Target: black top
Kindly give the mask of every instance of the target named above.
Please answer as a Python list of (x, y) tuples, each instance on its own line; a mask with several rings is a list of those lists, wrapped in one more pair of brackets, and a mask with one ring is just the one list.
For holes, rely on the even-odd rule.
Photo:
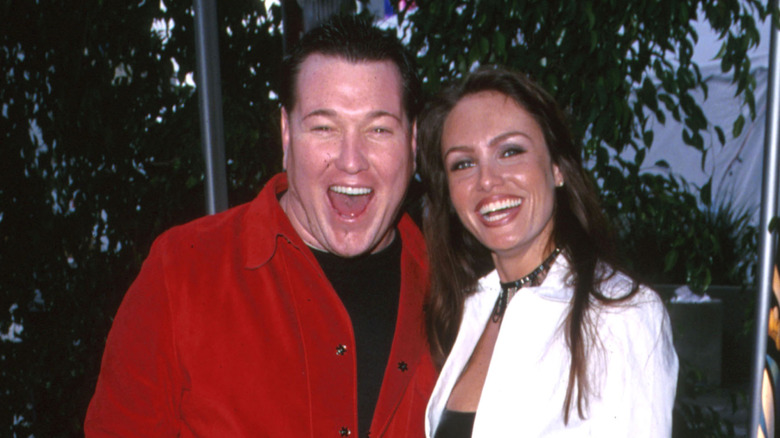
[(396, 238), (389, 246), (378, 253), (349, 258), (344, 258), (320, 251), (313, 251), (326, 276), (338, 294), (350, 317), (354, 331), (356, 344), (358, 388), (358, 428), (361, 437), (365, 437), (369, 431), (393, 340), (400, 295), (401, 255), (402, 244), (400, 238)]
[(472, 431), (475, 419), (475, 412), (467, 412), (453, 411), (445, 408), (442, 413), (439, 424), (435, 433), (434, 438), (470, 438), (472, 435)]

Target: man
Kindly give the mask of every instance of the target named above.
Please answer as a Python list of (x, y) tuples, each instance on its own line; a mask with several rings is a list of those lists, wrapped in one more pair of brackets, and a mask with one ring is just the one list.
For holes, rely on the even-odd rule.
[(396, 39), (353, 17), (341, 17), (306, 35), (283, 67), (281, 126), (286, 173), (274, 176), (253, 202), (170, 230), (157, 239), (136, 281), (126, 295), (109, 335), (98, 384), (85, 421), (86, 436), (334, 437), (339, 436), (404, 437), (423, 436), (424, 409), (436, 377), (424, 334), (423, 307), (427, 281), (426, 257), (420, 233), (407, 215), (400, 216), (400, 206), (414, 169), (415, 146), (413, 121), (418, 109), (418, 88), (411, 58)]

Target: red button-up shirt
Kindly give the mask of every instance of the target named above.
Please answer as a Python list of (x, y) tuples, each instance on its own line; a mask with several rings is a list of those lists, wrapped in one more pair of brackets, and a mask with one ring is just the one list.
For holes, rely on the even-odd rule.
[[(86, 436), (277, 437), (319, 437), (357, 436), (357, 380), (355, 339), (348, 314), (311, 252), (296, 233), (276, 199), (288, 187), (284, 173), (273, 178), (253, 202), (170, 230), (157, 239), (140, 273), (125, 296), (109, 335), (98, 382), (85, 422)], [(423, 321), (424, 296), (427, 289), (427, 261), (421, 233), (407, 216), (397, 225), (402, 242), (401, 293), (394, 338), (370, 433), (371, 437), (424, 437), (424, 409), (437, 375), (428, 352)]]

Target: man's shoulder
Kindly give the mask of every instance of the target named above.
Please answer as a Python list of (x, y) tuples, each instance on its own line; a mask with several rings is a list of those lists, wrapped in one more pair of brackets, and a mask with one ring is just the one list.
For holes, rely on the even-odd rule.
[(219, 213), (198, 218), (186, 223), (172, 227), (164, 232), (155, 240), (153, 248), (173, 250), (184, 248), (208, 247), (208, 249), (214, 249), (212, 243), (220, 242), (221, 247), (227, 246), (233, 241), (232, 236), (240, 233), (241, 225), (246, 214), (252, 203), (250, 202), (229, 209)]
[(273, 229), (277, 213), (271, 203), (276, 202), (274, 193), (275, 189), (274, 185), (278, 178), (273, 178), (253, 200), (239, 205), (222, 212), (198, 218), (184, 224), (172, 227), (160, 235), (155, 242), (155, 246), (171, 249), (179, 249), (186, 248), (195, 249), (199, 248), (209, 252), (233, 249), (247, 241), (256, 243), (261, 236), (256, 235), (265, 232), (275, 234)]
[(424, 238), (422, 233), (418, 226), (408, 214), (404, 214), (401, 218), (398, 224), (398, 230), (402, 240), (404, 251), (418, 263), (427, 267), (427, 252)]

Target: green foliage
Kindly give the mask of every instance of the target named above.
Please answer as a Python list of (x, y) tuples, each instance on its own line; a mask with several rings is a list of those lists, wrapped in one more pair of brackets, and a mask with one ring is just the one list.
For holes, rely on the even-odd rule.
[[(712, 218), (698, 208), (713, 209), (709, 183), (702, 186), (699, 200), (674, 178), (640, 174), (641, 163), (654, 138), (649, 121), (651, 115), (663, 124), (669, 117), (683, 124), (680, 147), (689, 146), (705, 153), (710, 146), (704, 138), (726, 139), (722, 127), (711, 126), (692, 94), (699, 89), (707, 94), (707, 85), (691, 55), (698, 36), (692, 24), (701, 15), (720, 36), (722, 45), (719, 55), (723, 72), (732, 72), (732, 79), (751, 115), (755, 115), (754, 87), (747, 51), (757, 45), (759, 36), (754, 16), (763, 20), (769, 12), (760, 0), (620, 1), (565, 0), (554, 2), (511, 0), (461, 1), (419, 3), (418, 9), (401, 17), (410, 34), (410, 45), (421, 54), (421, 67), (427, 92), (437, 92), (443, 79), (458, 78), (478, 65), (495, 63), (523, 71), (542, 84), (569, 113), (574, 137), (584, 145), (586, 159), (600, 187), (608, 215), (613, 218), (625, 250), (641, 273), (650, 273), (653, 280), (689, 282), (697, 290), (705, 289), (714, 279), (715, 270), (709, 267), (722, 249), (717, 232), (700, 232), (697, 228)], [(734, 121), (731, 131), (737, 136), (745, 124), (744, 116)], [(629, 161), (618, 158), (628, 150), (635, 158)], [(652, 240), (659, 233), (666, 235), (662, 242)], [(713, 128), (717, 136), (706, 135)]]
[(725, 438), (736, 437), (736, 435), (733, 422), (724, 419), (717, 410), (709, 406), (703, 406), (691, 403), (680, 403), (675, 408), (675, 424), (672, 438)]
[[(0, 341), (0, 436), (82, 436), (81, 425), (97, 376), (105, 338), (119, 303), (157, 234), (174, 225), (204, 214), (203, 176), (197, 101), (194, 88), (185, 85), (185, 75), (195, 68), (192, 2), (169, 2), (163, 11), (157, 1), (114, 2), (12, 1), (0, 2), (0, 70), (6, 84), (0, 89), (0, 310), (0, 332), (6, 337), (15, 325), (23, 327), (13, 341)], [(233, 205), (251, 198), (265, 179), (279, 168), (276, 114), (277, 102), (268, 95), (277, 86), (275, 69), (281, 57), (280, 10), (265, 11), (262, 2), (242, 0), (219, 4), (220, 43), (230, 198)], [(155, 21), (173, 24), (168, 33), (151, 31)]]
[(732, 71), (734, 80), (748, 105), (754, 107), (753, 91), (755, 82), (749, 71), (750, 63), (746, 52), (758, 43), (758, 33), (753, 16), (754, 12), (763, 19), (766, 15), (766, 8), (759, 1), (663, 1), (601, 2), (585, 1), (533, 2), (513, 0), (426, 2), (414, 13), (405, 16), (411, 31), (410, 45), (422, 53), (422, 67), (429, 91), (437, 91), (441, 78), (458, 77), (478, 64), (497, 63), (524, 71), (544, 85), (572, 115), (574, 136), (586, 141), (588, 154), (594, 154), (604, 145), (619, 152), (627, 146), (638, 148), (637, 140), (645, 137), (647, 114), (654, 114), (662, 122), (668, 115), (685, 123), (684, 141), (688, 144), (702, 150), (704, 142), (701, 132), (707, 128), (707, 119), (691, 95), (692, 90), (706, 87), (697, 65), (692, 61), (693, 47), (698, 37), (692, 25), (699, 8), (703, 8), (707, 21), (723, 36), (722, 63), (723, 72)]
[(641, 173), (633, 163), (622, 163), (627, 172), (612, 171), (606, 174), (604, 185), (624, 188), (604, 193), (603, 198), (605, 208), (615, 224), (623, 258), (629, 267), (646, 282), (652, 284), (686, 284), (695, 292), (704, 292), (711, 284), (747, 286), (752, 278), (758, 245), (758, 231), (750, 222), (753, 212), (740, 208), (728, 200), (719, 200), (713, 204), (709, 196), (708, 184), (701, 188), (699, 200), (694, 196), (686, 183), (671, 176)]
[[(741, 405), (744, 410), (747, 401), (744, 393), (731, 390), (722, 390), (705, 383), (702, 375), (694, 370), (690, 370), (687, 374), (681, 375), (678, 384), (678, 399), (673, 412), (673, 438), (720, 438), (737, 437), (733, 420), (725, 417), (734, 417)], [(716, 398), (729, 399), (729, 406), (720, 412), (711, 406), (713, 394)]]

